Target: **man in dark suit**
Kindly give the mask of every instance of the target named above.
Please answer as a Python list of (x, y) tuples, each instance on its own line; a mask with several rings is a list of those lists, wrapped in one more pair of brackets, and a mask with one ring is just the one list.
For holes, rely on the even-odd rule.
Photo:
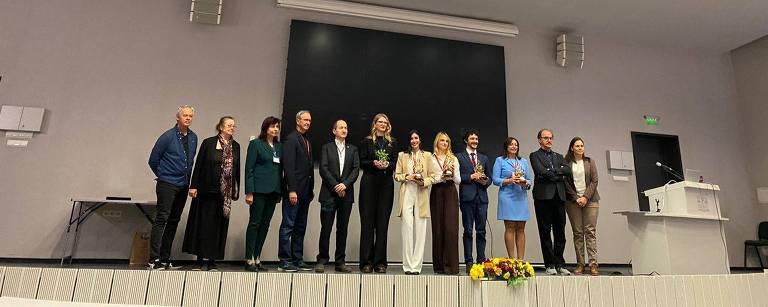
[[(540, 145), (540, 149), (530, 154), (529, 159), (535, 175), (533, 190), (534, 205), (542, 251), (547, 275), (571, 275), (569, 271), (564, 268), (564, 260), (563, 255), (566, 243), (565, 231), (566, 217), (564, 203), (566, 196), (565, 179), (571, 176), (571, 169), (566, 163), (562, 155), (552, 150), (553, 134), (550, 129), (542, 129), (537, 133), (537, 138)], [(554, 233), (554, 245), (552, 238), (551, 233)]]
[(296, 130), (290, 133), (284, 140), (281, 158), (283, 165), (285, 184), (285, 189), (282, 206), (282, 220), (279, 232), (279, 246), (278, 257), (280, 261), (278, 271), (294, 272), (298, 270), (310, 271), (311, 267), (305, 264), (303, 258), (303, 249), (309, 206), (314, 195), (313, 166), (311, 142), (305, 136), (311, 125), (311, 115), (309, 111), (301, 110), (296, 115)]
[[(479, 136), (477, 130), (469, 130), (465, 135), (466, 150), (458, 153), (457, 158), (459, 162), (461, 181), (459, 186), (460, 194), (460, 209), (462, 214), (463, 236), (463, 241), (466, 269), (468, 274), (473, 263), (485, 261), (486, 233), (486, 226), (488, 203), (487, 189), (490, 184), (490, 166), (487, 156), (477, 151), (479, 143)], [(477, 258), (473, 258), (472, 248), (473, 242), (473, 230), (476, 235)]]
[(344, 264), (348, 225), (354, 199), (353, 185), (359, 176), (360, 164), (357, 148), (353, 145), (345, 143), (348, 132), (347, 123), (343, 120), (337, 120), (333, 126), (334, 141), (324, 144), (321, 150), (321, 159), (319, 171), (322, 181), (319, 199), (321, 206), (320, 216), (321, 220), (321, 228), (319, 244), (319, 251), (315, 271), (322, 274), (325, 270), (324, 265), (330, 260), (329, 253), (329, 241), (335, 217), (338, 217), (336, 228), (336, 245), (334, 258), (335, 262), (335, 271), (347, 273), (353, 271)]

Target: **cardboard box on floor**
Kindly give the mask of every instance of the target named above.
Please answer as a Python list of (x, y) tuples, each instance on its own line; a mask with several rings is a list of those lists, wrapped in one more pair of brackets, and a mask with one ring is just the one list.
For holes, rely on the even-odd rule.
[(138, 231), (134, 233), (132, 242), (130, 259), (129, 268), (134, 269), (138, 269), (145, 268), (149, 260), (149, 242), (150, 234), (147, 232), (142, 232)]

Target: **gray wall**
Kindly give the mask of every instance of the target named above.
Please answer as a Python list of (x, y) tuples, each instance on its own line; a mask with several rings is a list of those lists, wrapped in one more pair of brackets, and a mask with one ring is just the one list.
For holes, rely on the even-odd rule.
[[(748, 163), (749, 173), (752, 185), (750, 193), (751, 203), (757, 203), (755, 189), (759, 187), (768, 187), (768, 155), (764, 154), (768, 151), (768, 139), (760, 135), (766, 130), (765, 118), (768, 118), (768, 103), (766, 99), (768, 95), (768, 50), (768, 36), (736, 49), (731, 52), (737, 91), (742, 115), (743, 131), (740, 136), (747, 141), (745, 149), (748, 153)], [(761, 214), (756, 221), (768, 221), (768, 205), (759, 205)], [(756, 224), (747, 226), (748, 237), (753, 240), (756, 235)], [(753, 252), (749, 252), (751, 265), (759, 265)]]
[[(136, 198), (153, 198), (153, 177), (145, 162), (156, 136), (173, 125), (175, 106), (186, 103), (196, 105), (197, 112), (193, 127), (201, 137), (212, 135), (217, 118), (230, 113), (238, 119), (237, 141), (245, 145), (265, 116), (280, 114), (286, 63), (289, 23), (293, 18), (505, 46), (509, 132), (520, 139), (524, 153), (536, 150), (535, 131), (545, 126), (555, 130), (556, 150), (563, 152), (571, 136), (579, 135), (587, 139), (587, 149), (600, 166), (602, 209), (598, 227), (601, 263), (628, 263), (630, 259), (626, 219), (611, 212), (638, 209), (634, 177), (629, 182), (611, 181), (606, 167), (605, 150), (631, 150), (630, 130), (680, 135), (684, 166), (704, 170), (707, 177), (721, 186), (722, 213), (731, 219), (726, 228), (732, 264), (740, 265), (743, 239), (754, 237), (754, 226), (767, 211), (755, 204), (749, 170), (753, 165), (742, 162), (749, 156), (735, 89), (731, 62), (728, 55), (694, 50), (666, 50), (635, 46), (588, 36), (588, 57), (584, 70), (562, 69), (553, 65), (553, 32), (521, 26), (522, 36), (513, 39), (275, 8), (274, 1), (226, 0), (222, 26), (208, 26), (186, 22), (190, 1), (87, 1), (83, 0), (59, 1), (0, 1), (0, 104), (46, 107), (44, 131), (33, 138), (27, 148), (0, 147), (0, 206), (0, 257), (57, 258), (72, 196), (130, 195)], [(84, 227), (78, 255), (95, 258), (126, 258), (133, 230), (149, 228), (133, 208), (115, 208), (124, 214), (118, 219), (95, 215)], [(227, 248), (227, 259), (241, 259), (248, 212), (243, 200), (235, 202)], [(317, 205), (311, 209), (305, 257), (314, 261), (319, 226)], [(501, 223), (495, 220), (495, 194), (489, 214), (493, 240), (493, 255), (504, 255)], [(389, 258), (397, 262), (401, 257), (400, 220), (391, 218)], [(281, 213), (275, 212), (263, 259), (276, 260), (277, 231)], [(354, 209), (348, 247), (350, 261), (358, 258), (359, 220)], [(531, 261), (542, 262), (534, 221), (528, 224), (528, 254)], [(646, 127), (641, 116), (648, 113), (662, 117), (660, 126)], [(174, 249), (179, 258), (184, 226), (183, 219)], [(501, 140), (482, 140), (481, 147), (500, 146)], [(572, 263), (574, 259), (570, 238), (566, 257)]]

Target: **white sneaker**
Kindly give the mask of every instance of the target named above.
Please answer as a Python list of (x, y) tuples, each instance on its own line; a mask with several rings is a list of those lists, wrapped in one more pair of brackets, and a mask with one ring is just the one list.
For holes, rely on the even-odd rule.
[(571, 272), (563, 267), (561, 267), (557, 269), (557, 272), (561, 275), (565, 276), (569, 276), (572, 275)]
[(547, 267), (545, 271), (545, 274), (548, 275), (557, 275), (558, 273), (555, 267)]

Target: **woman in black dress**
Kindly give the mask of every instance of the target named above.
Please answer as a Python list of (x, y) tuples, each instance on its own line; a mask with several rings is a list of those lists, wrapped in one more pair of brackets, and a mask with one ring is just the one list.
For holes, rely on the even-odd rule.
[(221, 118), (216, 126), (218, 135), (205, 139), (201, 144), (195, 164), (189, 191), (189, 195), (193, 198), (189, 212), (182, 250), (187, 253), (197, 255), (197, 262), (193, 270), (216, 270), (215, 258), (223, 260), (232, 201), (238, 200), (240, 176), (240, 146), (233, 138), (235, 127), (234, 117), (226, 116)]
[(397, 152), (396, 140), (391, 135), (391, 127), (388, 117), (384, 114), (377, 114), (373, 120), (370, 135), (363, 139), (359, 147), (360, 165), (363, 170), (363, 174), (360, 185), (359, 208), (361, 223), (360, 256), (360, 268), (363, 273), (371, 273), (374, 269), (378, 273), (386, 273), (387, 265), (387, 238), (389, 217), (392, 211), (394, 192), (393, 172), (396, 166)]

